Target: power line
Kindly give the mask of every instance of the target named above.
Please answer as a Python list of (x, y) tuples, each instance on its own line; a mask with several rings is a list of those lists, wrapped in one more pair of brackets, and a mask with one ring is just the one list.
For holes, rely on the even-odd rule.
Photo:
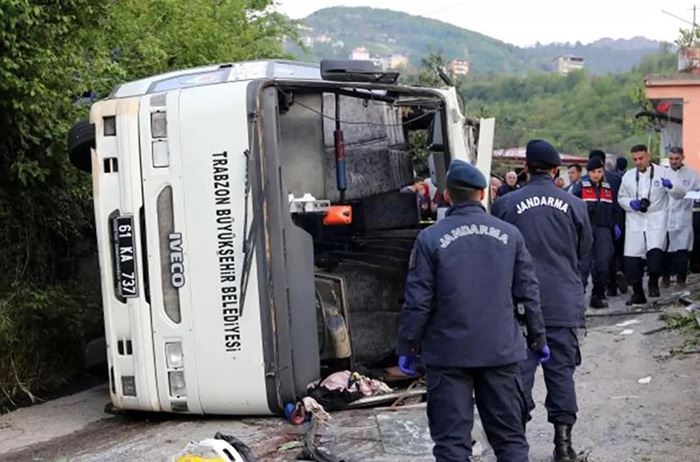
[[(695, 22), (695, 17), (692, 22), (686, 19), (676, 15), (672, 13), (662, 9), (661, 12), (667, 15), (686, 23), (694, 27), (698, 26)], [(693, 12), (695, 9), (694, 7)]]

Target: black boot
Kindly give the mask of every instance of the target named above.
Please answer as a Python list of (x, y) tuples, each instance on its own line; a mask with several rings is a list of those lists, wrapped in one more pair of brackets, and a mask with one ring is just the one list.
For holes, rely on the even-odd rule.
[(626, 301), (626, 306), (637, 305), (642, 305), (647, 303), (647, 301), (643, 289), (641, 282), (634, 285), (632, 295), (628, 301)]
[(553, 454), (554, 462), (577, 462), (577, 456), (576, 452), (573, 448), (571, 438), (572, 426), (565, 424), (555, 424), (554, 427), (555, 432), (554, 441), (554, 450)]
[(590, 302), (590, 307), (596, 309), (601, 309), (608, 308), (609, 306), (607, 302), (599, 295), (591, 295)]
[(650, 274), (648, 285), (648, 293), (650, 298), (656, 298), (660, 297), (659, 285), (658, 280), (658, 276), (651, 276)]
[(622, 271), (618, 271), (616, 274), (616, 281), (617, 287), (620, 293), (623, 294), (627, 293), (627, 289), (628, 283), (625, 275)]

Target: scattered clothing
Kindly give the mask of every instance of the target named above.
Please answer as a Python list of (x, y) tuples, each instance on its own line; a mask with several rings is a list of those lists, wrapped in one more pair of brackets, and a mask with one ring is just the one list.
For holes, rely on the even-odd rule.
[(349, 403), (367, 396), (374, 396), (392, 392), (393, 390), (383, 382), (375, 379), (371, 379), (356, 372), (351, 372), (346, 370), (334, 373), (325, 378), (320, 384), (311, 387), (307, 395), (312, 398), (324, 409), (330, 411), (335, 411), (345, 409)]

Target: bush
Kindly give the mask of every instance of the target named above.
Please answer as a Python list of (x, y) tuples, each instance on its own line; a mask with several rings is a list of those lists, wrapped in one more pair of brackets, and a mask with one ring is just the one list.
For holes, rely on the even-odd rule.
[(84, 345), (89, 341), (99, 336), (103, 328), (101, 305), (99, 295), (78, 285), (65, 284), (38, 288), (27, 286), (17, 286), (0, 294), (0, 349), (4, 357), (0, 364), (0, 413), (21, 404), (42, 399), (42, 395), (53, 390), (79, 371)]

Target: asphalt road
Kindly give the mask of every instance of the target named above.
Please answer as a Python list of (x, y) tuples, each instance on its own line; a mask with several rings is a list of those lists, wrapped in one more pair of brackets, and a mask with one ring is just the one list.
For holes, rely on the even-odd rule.
[[(700, 354), (669, 354), (683, 346), (685, 340), (678, 332), (667, 330), (648, 335), (642, 333), (664, 326), (657, 313), (632, 313), (622, 316), (599, 316), (625, 309), (622, 297), (617, 297), (609, 310), (595, 312), (588, 322), (589, 328), (581, 340), (583, 363), (576, 375), (580, 410), (579, 421), (574, 429), (574, 445), (591, 462), (679, 462), (700, 461)], [(104, 461), (169, 460), (190, 441), (212, 436), (217, 430), (234, 435), (252, 447), (259, 460), (295, 460), (298, 450), (279, 452), (282, 444), (303, 439), (304, 428), (291, 426), (279, 418), (214, 418), (145, 414), (112, 415), (102, 412), (109, 399), (106, 386), (99, 386), (86, 391), (0, 416), (0, 461)], [(378, 409), (335, 413), (327, 426), (321, 430), (320, 445), (349, 461), (375, 461), (432, 460), (424, 408), (419, 405), (400, 410)], [(538, 406), (528, 427), (532, 462), (551, 462), (552, 430), (542, 406), (545, 391), (540, 375), (535, 389)], [(662, 299), (674, 300), (673, 291), (665, 290)], [(664, 311), (680, 310), (677, 306), (663, 306)], [(494, 461), (494, 457), (486, 456), (481, 460)]]

